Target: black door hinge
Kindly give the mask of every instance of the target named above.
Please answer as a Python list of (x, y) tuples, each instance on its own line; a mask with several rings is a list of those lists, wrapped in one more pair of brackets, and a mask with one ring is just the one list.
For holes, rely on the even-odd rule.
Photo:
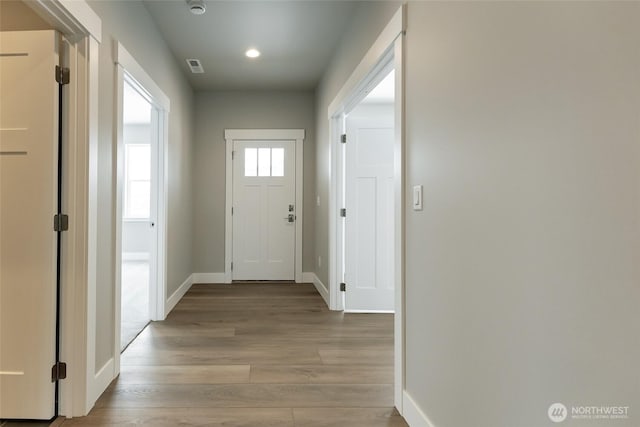
[(342, 134), (341, 137), (341, 143), (346, 143), (347, 141), (347, 136), (346, 134)]
[(52, 373), (51, 378), (52, 382), (55, 382), (59, 380), (66, 379), (67, 375), (67, 367), (66, 363), (62, 362), (58, 362), (52, 366)]
[(68, 215), (64, 214), (57, 214), (55, 215), (54, 216), (54, 231), (67, 231), (68, 229)]
[(346, 283), (342, 282), (341, 284), (340, 282), (340, 290), (341, 292), (345, 292), (346, 290)]
[(70, 82), (70, 69), (64, 67), (56, 66), (55, 71), (55, 78), (56, 82), (62, 85), (69, 84)]
[(340, 216), (342, 217), (346, 217), (346, 208), (342, 208), (341, 210), (340, 208)]

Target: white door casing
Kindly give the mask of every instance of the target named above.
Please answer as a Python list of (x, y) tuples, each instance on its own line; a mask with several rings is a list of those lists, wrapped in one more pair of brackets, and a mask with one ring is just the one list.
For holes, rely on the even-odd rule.
[(295, 226), (296, 216), (295, 193), (295, 141), (235, 141), (233, 161), (233, 208), (232, 212), (233, 226), (233, 280), (295, 280)]
[(362, 105), (355, 108), (346, 118), (345, 177), (345, 205), (346, 209), (345, 228), (345, 310), (360, 312), (394, 312), (394, 116), (393, 105), (386, 106), (376, 105)]
[[(226, 129), (225, 133), (226, 149), (226, 187), (225, 210), (225, 282), (230, 283), (234, 280), (294, 280), (298, 282), (302, 282), (302, 236), (303, 202), (303, 141), (306, 132), (302, 129)], [(242, 141), (265, 144), (262, 148), (288, 148), (286, 152), (292, 153), (285, 161), (285, 167), (290, 169), (282, 172), (287, 175), (287, 179), (293, 178), (294, 197), (292, 202), (287, 202), (281, 207), (282, 201), (276, 203), (277, 197), (270, 197), (274, 204), (272, 208), (271, 221), (281, 221), (279, 229), (286, 231), (283, 236), (289, 235), (292, 228), (294, 233), (293, 246), (293, 276), (287, 273), (288, 279), (280, 278), (267, 270), (249, 277), (241, 270), (237, 270), (235, 265), (232, 273), (232, 263), (236, 254), (240, 260), (246, 256), (234, 250), (234, 234), (238, 221), (234, 226), (234, 216), (231, 211), (234, 206), (234, 157), (233, 152), (235, 146), (246, 148), (251, 147), (242, 145)], [(279, 251), (284, 251), (285, 246), (292, 244), (282, 236), (282, 241), (277, 245), (282, 247), (276, 250), (267, 246), (263, 251), (270, 251), (275, 254)], [(236, 155), (243, 156), (242, 165), (238, 157), (235, 163), (244, 172), (244, 152)], [(285, 177), (270, 177), (275, 185)], [(288, 219), (289, 214), (294, 215), (294, 222), (289, 224)], [(278, 266), (283, 267), (285, 263), (273, 262), (272, 267)], [(271, 243), (278, 243), (278, 238), (271, 237)], [(279, 192), (277, 185), (270, 190), (275, 193)], [(289, 204), (293, 204), (293, 211), (289, 213)], [(243, 207), (239, 205), (239, 211), (243, 212)], [(252, 263), (246, 263), (245, 267), (249, 267)], [(265, 214), (266, 222), (270, 216)], [(287, 142), (286, 146), (276, 144), (281, 144)], [(286, 200), (282, 195), (280, 200)], [(267, 259), (266, 252), (263, 259)], [(293, 174), (289, 175), (292, 168)], [(263, 178), (257, 177), (257, 181)], [(283, 273), (284, 269), (278, 275)]]
[(0, 418), (51, 419), (55, 410), (55, 384), (52, 380), (52, 367), (55, 363), (56, 335), (56, 234), (53, 227), (53, 217), (57, 211), (58, 175), (58, 86), (54, 77), (55, 67), (58, 63), (59, 35), (54, 31), (0, 32), (0, 175)]

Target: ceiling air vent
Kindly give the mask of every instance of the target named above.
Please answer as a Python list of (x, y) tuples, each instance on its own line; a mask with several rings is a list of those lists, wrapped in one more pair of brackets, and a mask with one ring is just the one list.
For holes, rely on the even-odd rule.
[(186, 59), (186, 61), (190, 68), (192, 73), (204, 73), (204, 70), (200, 62), (200, 60), (196, 59)]

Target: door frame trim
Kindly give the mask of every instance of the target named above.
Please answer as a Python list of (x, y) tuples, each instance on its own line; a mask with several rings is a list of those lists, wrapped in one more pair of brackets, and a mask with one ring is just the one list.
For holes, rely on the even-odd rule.
[(67, 236), (63, 241), (63, 251), (67, 254), (62, 261), (63, 275), (63, 288), (61, 298), (61, 357), (68, 365), (67, 379), (60, 383), (59, 414), (70, 417), (86, 415), (106, 386), (95, 363), (96, 327), (97, 199), (98, 165), (98, 135), (99, 49), (102, 37), (102, 20), (84, 0), (35, 0), (25, 3), (62, 34), (69, 49), (69, 55), (65, 62), (71, 71), (71, 83), (64, 88), (68, 101), (65, 107), (65, 135), (68, 139), (65, 160), (68, 166), (63, 172), (65, 199), (63, 203), (71, 220)]
[(396, 11), (328, 107), (329, 134), (331, 139), (330, 144), (329, 232), (329, 309), (334, 310), (344, 310), (344, 302), (339, 287), (342, 276), (344, 254), (341, 245), (343, 234), (339, 210), (342, 206), (343, 192), (338, 186), (344, 175), (344, 160), (341, 154), (342, 146), (340, 140), (345, 124), (344, 116), (366, 96), (366, 90), (370, 88), (389, 61), (393, 61), (396, 75), (395, 88), (395, 122), (394, 165), (394, 199), (395, 203), (394, 246), (395, 313), (394, 318), (394, 403), (399, 413), (403, 414), (403, 393), (405, 386), (405, 358), (406, 354), (405, 325), (404, 253), (405, 233), (405, 184), (404, 167), (405, 163), (404, 46), (404, 36), (406, 32), (406, 23), (407, 5), (403, 4)]
[(269, 141), (295, 140), (296, 154), (295, 165), (296, 165), (295, 188), (296, 219), (295, 242), (295, 283), (302, 283), (302, 248), (303, 226), (303, 143), (305, 135), (305, 129), (225, 129), (224, 136), (226, 148), (225, 161), (226, 173), (225, 218), (225, 268), (224, 273), (225, 283), (232, 283), (231, 263), (233, 258), (233, 233), (231, 208), (233, 201), (233, 145), (234, 141), (250, 140)]

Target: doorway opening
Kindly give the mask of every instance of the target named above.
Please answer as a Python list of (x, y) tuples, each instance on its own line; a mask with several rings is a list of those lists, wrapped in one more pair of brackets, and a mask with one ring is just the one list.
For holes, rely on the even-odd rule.
[(394, 313), (394, 146), (395, 124), (394, 110), (395, 92), (395, 72), (391, 63), (381, 71), (370, 89), (365, 89), (366, 97), (345, 114), (342, 153), (344, 160), (344, 178), (340, 184), (343, 195), (345, 212), (342, 221), (343, 284), (349, 289), (342, 293), (345, 312)]
[(124, 170), (121, 254), (121, 336), (120, 351), (124, 350), (151, 320), (150, 309), (152, 305), (150, 289), (156, 285), (157, 234), (155, 224), (157, 213), (157, 174), (154, 159), (157, 159), (158, 136), (157, 127), (157, 110), (140, 92), (130, 78), (125, 78), (123, 90), (123, 120)]
[(120, 369), (120, 354), (150, 321), (165, 319), (166, 282), (166, 158), (169, 99), (121, 44), (116, 44), (117, 104), (116, 187), (116, 242), (115, 267), (116, 295), (114, 315), (114, 374), (118, 376)]

